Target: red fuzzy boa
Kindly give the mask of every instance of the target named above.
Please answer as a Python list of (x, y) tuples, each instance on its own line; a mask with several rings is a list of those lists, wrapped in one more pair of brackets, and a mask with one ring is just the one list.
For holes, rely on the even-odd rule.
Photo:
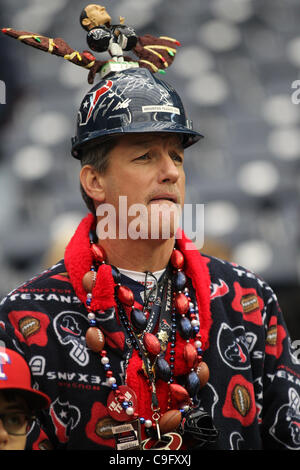
[[(209, 342), (209, 333), (212, 321), (210, 309), (210, 277), (206, 259), (200, 254), (196, 248), (191, 249), (192, 243), (181, 231), (177, 241), (178, 249), (183, 253), (185, 260), (185, 273), (192, 281), (198, 303), (202, 349), (207, 349)], [(82, 284), (82, 279), (85, 273), (90, 270), (93, 260), (90, 247), (89, 234), (90, 229), (95, 225), (95, 217), (89, 213), (80, 223), (65, 252), (65, 265), (72, 284), (79, 299), (85, 304), (86, 292)], [(139, 402), (139, 416), (151, 419), (152, 414), (151, 407), (151, 394), (142, 370), (142, 361), (135, 350), (128, 364), (126, 382), (136, 393), (137, 397), (143, 397)], [(93, 290), (92, 311), (105, 310), (116, 305), (114, 297), (114, 283), (110, 266), (104, 264), (99, 267), (95, 286)], [(176, 346), (176, 355), (174, 377), (188, 373), (186, 363), (183, 357), (183, 351), (185, 342), (177, 333)], [(157, 392), (160, 408), (162, 413), (168, 409), (169, 385), (158, 379), (157, 384)], [(170, 357), (168, 348), (166, 352), (166, 360)], [(176, 402), (171, 405), (176, 407)]]

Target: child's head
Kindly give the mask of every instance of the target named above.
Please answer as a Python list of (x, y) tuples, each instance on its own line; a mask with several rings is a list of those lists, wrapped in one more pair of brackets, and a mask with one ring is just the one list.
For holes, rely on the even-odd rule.
[(0, 348), (0, 450), (19, 450), (24, 449), (26, 442), (26, 436), (32, 424), (35, 412), (47, 407), (51, 404), (49, 397), (41, 392), (32, 388), (31, 383), (31, 375), (29, 367), (21, 355), (9, 349)]

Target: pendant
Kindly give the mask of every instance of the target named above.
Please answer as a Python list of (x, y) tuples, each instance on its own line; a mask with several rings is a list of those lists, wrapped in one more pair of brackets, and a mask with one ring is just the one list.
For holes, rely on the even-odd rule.
[(182, 439), (180, 435), (176, 433), (172, 432), (162, 435), (160, 440), (156, 440), (151, 438), (142, 441), (142, 450), (179, 450), (182, 444)]
[(141, 438), (140, 421), (141, 420), (137, 419), (128, 423), (123, 423), (112, 427), (112, 432), (116, 442), (116, 450), (140, 450), (141, 442)]
[(110, 416), (117, 421), (126, 422), (132, 420), (133, 416), (137, 409), (137, 397), (135, 393), (131, 388), (126, 385), (122, 385), (118, 387), (118, 395), (115, 391), (111, 391), (108, 397), (107, 404), (108, 411)]

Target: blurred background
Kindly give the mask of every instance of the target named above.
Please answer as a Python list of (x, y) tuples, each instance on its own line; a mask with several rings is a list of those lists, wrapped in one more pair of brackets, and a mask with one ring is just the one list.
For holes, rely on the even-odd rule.
[[(246, 266), (264, 278), (276, 291), (293, 339), (300, 339), (300, 172), (300, 80), (300, 0), (188, 0), (183, 4), (182, 0), (107, 0), (105, 4), (115, 24), (124, 15), (126, 24), (134, 26), (138, 34), (166, 35), (178, 39), (182, 45), (172, 66), (162, 78), (172, 84), (180, 93), (193, 125), (206, 136), (201, 143), (189, 149), (186, 156), (187, 190), (187, 203), (205, 204), (205, 242), (202, 251)], [(86, 71), (62, 59), (31, 48), (1, 34), (0, 41), (0, 241), (0, 297), (4, 294), (61, 258), (67, 241), (87, 211), (80, 195), (78, 177), (80, 165), (70, 154), (70, 140), (74, 133), (77, 110), (84, 95), (89, 88)], [(61, 37), (73, 48), (82, 51), (87, 48), (85, 31), (79, 25), (79, 13), (89, 3), (79, 0), (1, 0), (1, 26), (30, 31), (54, 38)]]

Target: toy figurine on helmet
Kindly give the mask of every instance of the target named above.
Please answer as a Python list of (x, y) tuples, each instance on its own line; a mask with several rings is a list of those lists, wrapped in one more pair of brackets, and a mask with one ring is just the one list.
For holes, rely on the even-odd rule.
[[(72, 154), (76, 159), (81, 159), (81, 149), (87, 144), (96, 143), (104, 137), (128, 133), (163, 132), (181, 134), (184, 149), (204, 137), (198, 132), (193, 130), (192, 123), (186, 116), (182, 102), (176, 91), (166, 82), (155, 75), (156, 72), (164, 73), (174, 60), (176, 49), (180, 44), (177, 40), (166, 36), (156, 37), (149, 35), (138, 37), (132, 27), (124, 25), (124, 18), (120, 17), (120, 25), (111, 25), (111, 17), (103, 5), (89, 4), (80, 13), (80, 24), (87, 32), (87, 43), (94, 52), (109, 52), (111, 59), (104, 61), (96, 60), (90, 51), (79, 52), (74, 50), (61, 38), (52, 39), (24, 31), (18, 31), (8, 28), (2, 30), (5, 34), (18, 39), (26, 44), (62, 57), (77, 65), (85, 67), (89, 70), (88, 82), (93, 83), (96, 73), (100, 73), (100, 80), (83, 98), (78, 114), (76, 135), (72, 139)], [(138, 60), (123, 55), (123, 51), (131, 50), (138, 56)]]
[(80, 16), (80, 24), (88, 32), (87, 37), (87, 43), (92, 50), (98, 52), (103, 52), (108, 50), (114, 60), (122, 62), (124, 61), (123, 50), (128, 51), (135, 47), (138, 39), (133, 28), (128, 26), (124, 25), (124, 18), (120, 18), (120, 25), (111, 25), (111, 18), (104, 6), (93, 4), (91, 4), (84, 8)]
[[(119, 71), (134, 67), (146, 68), (153, 73), (159, 72), (163, 74), (172, 63), (176, 54), (176, 48), (181, 45), (177, 40), (166, 36), (155, 37), (149, 34), (142, 36), (137, 36), (133, 28), (124, 24), (124, 18), (120, 16), (120, 24), (111, 25), (111, 18), (104, 6), (91, 4), (83, 9), (80, 15), (80, 24), (88, 33), (86, 38), (90, 49), (96, 52), (109, 52), (110, 59), (98, 60), (90, 51), (85, 50), (81, 53), (71, 47), (61, 38), (51, 38), (26, 31), (18, 31), (11, 28), (3, 28), (1, 32), (16, 39), (25, 44), (60, 57), (88, 70), (88, 83), (93, 84), (98, 71), (102, 77), (111, 71)], [(124, 55), (122, 51), (131, 51), (136, 55), (138, 59)]]

